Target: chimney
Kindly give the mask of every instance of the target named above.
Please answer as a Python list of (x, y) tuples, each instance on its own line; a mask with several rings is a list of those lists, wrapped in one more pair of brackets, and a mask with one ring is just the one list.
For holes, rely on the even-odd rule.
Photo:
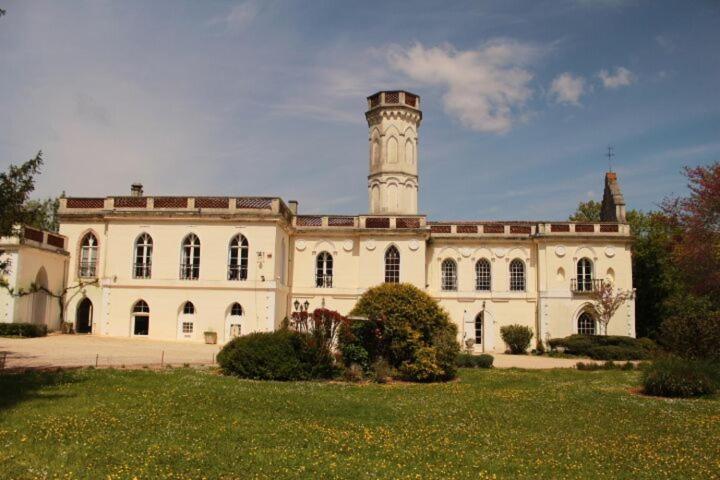
[(624, 198), (621, 192), (617, 179), (617, 174), (614, 172), (607, 172), (605, 176), (605, 186), (601, 209), (601, 221), (606, 222), (610, 222), (627, 223), (626, 216), (626, 208)]
[(140, 183), (133, 183), (131, 186), (131, 196), (136, 197), (142, 197), (143, 195), (143, 185)]
[(298, 213), (298, 201), (294, 200), (289, 200), (288, 203), (289, 208), (293, 215), (297, 215)]

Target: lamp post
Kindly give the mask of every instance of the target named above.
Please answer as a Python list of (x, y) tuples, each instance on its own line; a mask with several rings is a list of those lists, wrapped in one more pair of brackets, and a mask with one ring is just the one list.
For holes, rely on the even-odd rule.
[(294, 308), (296, 312), (307, 312), (309, 309), (310, 303), (307, 299), (302, 305), (298, 299), (296, 299), (293, 304)]

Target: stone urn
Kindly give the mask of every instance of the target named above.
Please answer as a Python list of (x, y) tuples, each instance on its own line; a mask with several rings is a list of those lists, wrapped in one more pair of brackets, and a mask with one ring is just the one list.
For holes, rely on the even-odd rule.
[(208, 344), (216, 344), (217, 342), (217, 332), (211, 331), (205, 331), (204, 334), (205, 343)]

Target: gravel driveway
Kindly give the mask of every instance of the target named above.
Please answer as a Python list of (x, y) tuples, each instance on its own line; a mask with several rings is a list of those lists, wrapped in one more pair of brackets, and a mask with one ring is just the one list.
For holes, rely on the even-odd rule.
[[(147, 339), (102, 337), (90, 335), (51, 335), (46, 337), (25, 339), (11, 338), (0, 338), (0, 363), (3, 354), (7, 354), (5, 368), (47, 367), (108, 366), (158, 366), (162, 363), (175, 365), (190, 364), (194, 365), (213, 364), (220, 346), (176, 341), (160, 341)], [(519, 355), (493, 354), (495, 367), (533, 369), (570, 368), (574, 366), (579, 360)]]
[(0, 338), (0, 356), (7, 354), (5, 368), (44, 367), (61, 366), (65, 367), (86, 366), (145, 366), (156, 366), (162, 364), (181, 365), (185, 363), (192, 364), (212, 364), (219, 349), (217, 345), (141, 339), (102, 337), (90, 335), (50, 335), (46, 337), (24, 339), (18, 338)]

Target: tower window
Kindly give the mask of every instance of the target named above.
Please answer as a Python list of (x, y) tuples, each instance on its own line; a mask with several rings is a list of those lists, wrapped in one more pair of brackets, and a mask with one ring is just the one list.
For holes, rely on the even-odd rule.
[(400, 275), (400, 254), (398, 250), (395, 246), (390, 246), (385, 253), (385, 283), (399, 283)]
[(477, 261), (475, 268), (476, 268), (476, 290), (481, 291), (491, 291), (491, 267), (490, 262), (486, 259), (481, 259)]
[(457, 290), (457, 266), (454, 260), (450, 259), (445, 259), (441, 265), (441, 289), (444, 291), (453, 291)]
[(333, 256), (329, 253), (324, 251), (317, 255), (316, 262), (316, 287), (321, 288), (331, 288), (333, 285)]
[(509, 270), (510, 276), (510, 291), (524, 291), (526, 287), (525, 274), (525, 265), (522, 260), (518, 259), (514, 259), (510, 264)]

